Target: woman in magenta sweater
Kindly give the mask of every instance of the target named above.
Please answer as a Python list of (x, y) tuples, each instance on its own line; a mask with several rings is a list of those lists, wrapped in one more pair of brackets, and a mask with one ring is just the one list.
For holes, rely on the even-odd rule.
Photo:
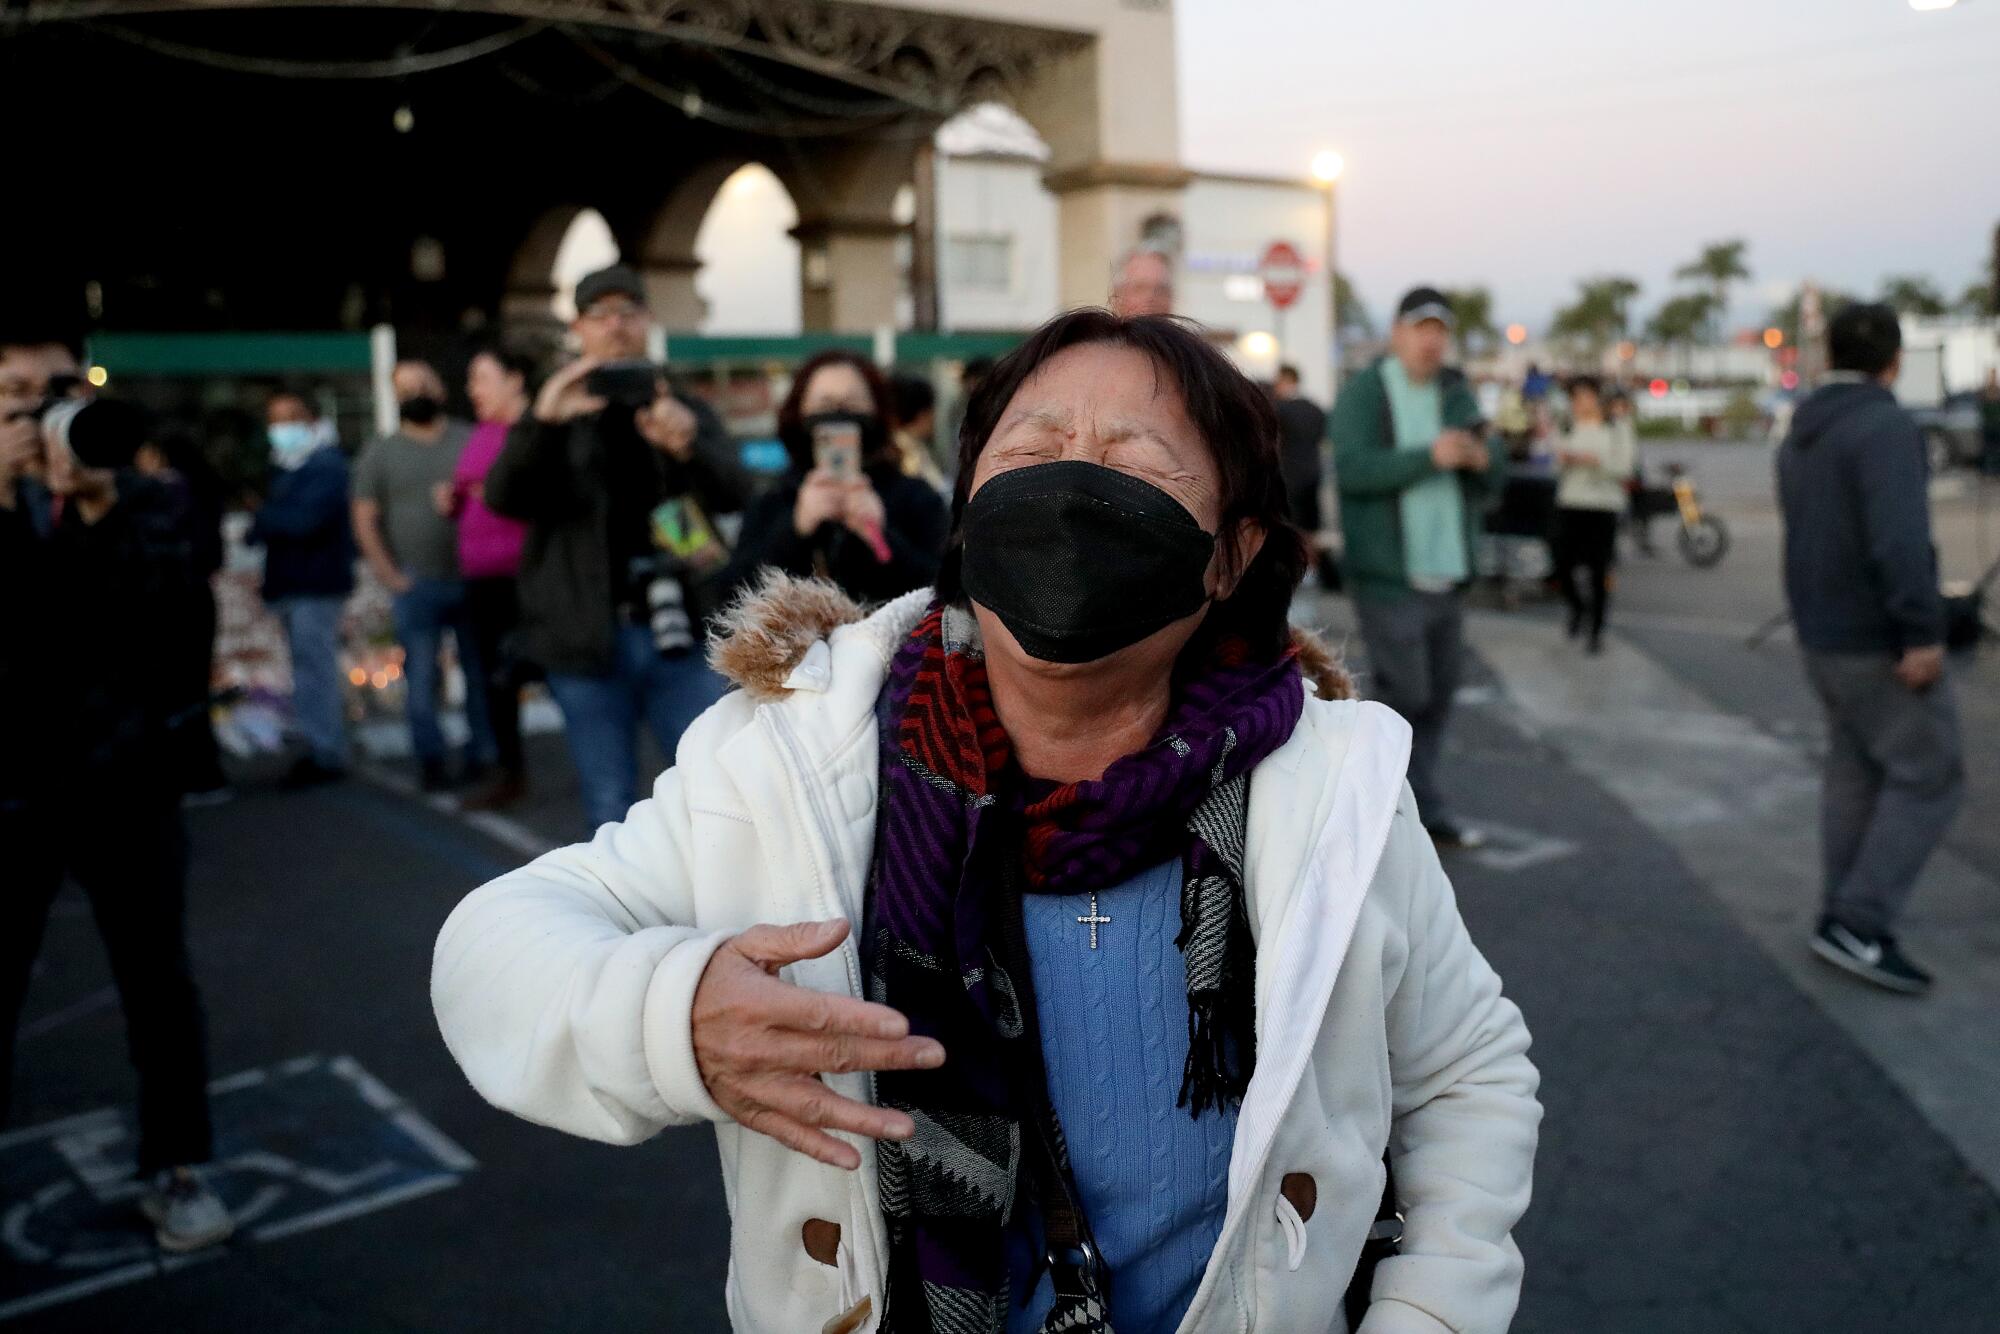
[(469, 363), (466, 390), (479, 420), (459, 458), (447, 500), (458, 521), (458, 551), (478, 658), (487, 674), (486, 699), (500, 767), (493, 783), (463, 800), (466, 809), (496, 809), (515, 803), (526, 792), (519, 701), (522, 664), (509, 642), (519, 618), (516, 582), (527, 527), (489, 510), (483, 498), (484, 479), (504, 446), (509, 429), (527, 408), (531, 362), (516, 352), (497, 348), (480, 351)]

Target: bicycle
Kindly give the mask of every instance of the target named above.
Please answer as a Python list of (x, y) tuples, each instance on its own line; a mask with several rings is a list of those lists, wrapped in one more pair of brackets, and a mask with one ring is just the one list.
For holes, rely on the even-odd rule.
[(1649, 486), (1640, 478), (1633, 495), (1632, 514), (1636, 538), (1642, 551), (1653, 552), (1648, 529), (1653, 518), (1670, 514), (1678, 517), (1677, 544), (1684, 559), (1695, 568), (1708, 569), (1720, 563), (1731, 546), (1730, 534), (1722, 518), (1704, 510), (1697, 485), (1684, 465), (1676, 463), (1667, 465), (1668, 486)]

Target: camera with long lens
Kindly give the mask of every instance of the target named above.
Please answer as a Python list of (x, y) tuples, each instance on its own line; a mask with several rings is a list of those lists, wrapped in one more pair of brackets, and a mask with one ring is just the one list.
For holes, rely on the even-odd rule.
[(52, 446), (66, 451), (80, 466), (95, 469), (115, 469), (127, 467), (148, 438), (151, 420), (144, 409), (122, 400), (57, 397), (53, 382), (50, 395), (39, 408), (16, 415), (38, 417), (44, 440)]
[(647, 624), (656, 649), (663, 654), (685, 653), (696, 646), (682, 578), (684, 563), (669, 553), (659, 552), (650, 555), (631, 558), (627, 570), (627, 587), (643, 593)]

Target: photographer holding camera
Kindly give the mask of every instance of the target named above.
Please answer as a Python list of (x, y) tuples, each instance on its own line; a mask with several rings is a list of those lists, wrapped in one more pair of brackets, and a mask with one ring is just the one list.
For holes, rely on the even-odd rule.
[(160, 662), (159, 647), (177, 643), (198, 602), (198, 580), (183, 514), (168, 489), (131, 466), (148, 437), (145, 415), (127, 403), (87, 400), (73, 350), (57, 341), (0, 341), (0, 565), (7, 632), (0, 640), (0, 688), (12, 702), (0, 751), (0, 846), (8, 851), (8, 884), (0, 912), (0, 1110), (10, 1095), (15, 1031), (49, 910), (68, 873), (89, 896), (125, 1012), (131, 1057), (139, 1077), (139, 1172), (149, 1185), (139, 1204), (166, 1250), (186, 1251), (221, 1241), (234, 1226), (226, 1209), (193, 1169), (212, 1155), (204, 1018), (185, 943), (186, 839), (181, 817), (183, 733), (206, 709), (206, 698), (191, 699), (186, 674)]
[(643, 721), (670, 755), (684, 727), (723, 692), (702, 651), (701, 622), (722, 589), (716, 577), (728, 556), (711, 523), (715, 514), (740, 509), (743, 496), (726, 433), (708, 405), (673, 392), (661, 370), (645, 362), (650, 322), (642, 280), (629, 266), (613, 265), (578, 282), (573, 326), (583, 356), (550, 376), (529, 413), (515, 425), (485, 481), (485, 503), (496, 513), (529, 524), (519, 575), (522, 638), (527, 657), (541, 665), (563, 717), (592, 827), (621, 818), (637, 796), (637, 727)]

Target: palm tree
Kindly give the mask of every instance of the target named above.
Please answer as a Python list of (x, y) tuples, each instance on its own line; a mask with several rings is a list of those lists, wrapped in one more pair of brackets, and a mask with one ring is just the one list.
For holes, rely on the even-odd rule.
[(1736, 281), (1748, 278), (1751, 274), (1746, 262), (1747, 242), (1740, 238), (1707, 244), (1697, 259), (1676, 271), (1676, 277), (1705, 284), (1712, 301), (1709, 311), (1711, 337), (1720, 332), (1715, 326), (1726, 316), (1730, 285)]
[(1493, 322), (1491, 293), (1487, 287), (1475, 286), (1464, 288), (1446, 289), (1445, 295), (1454, 315), (1455, 325), (1454, 335), (1461, 357), (1490, 349), (1498, 341), (1499, 333)]
[(1984, 318), (2000, 313), (2000, 306), (1996, 306), (1994, 285), (1987, 282), (1976, 282), (1966, 288), (1956, 303), (1956, 313), (1971, 318)]
[(1678, 295), (1665, 302), (1648, 322), (1646, 332), (1649, 339), (1664, 346), (1685, 348), (1699, 338), (1715, 320), (1715, 295), (1711, 292), (1703, 291)]
[(1629, 327), (1631, 302), (1641, 290), (1637, 282), (1626, 277), (1612, 276), (1580, 281), (1577, 300), (1556, 313), (1551, 330), (1558, 336), (1583, 343), (1595, 358), (1611, 343), (1624, 337)]
[(1930, 280), (1918, 275), (1897, 275), (1883, 279), (1881, 300), (1903, 315), (1933, 317), (1946, 314), (1947, 304), (1942, 294)]

